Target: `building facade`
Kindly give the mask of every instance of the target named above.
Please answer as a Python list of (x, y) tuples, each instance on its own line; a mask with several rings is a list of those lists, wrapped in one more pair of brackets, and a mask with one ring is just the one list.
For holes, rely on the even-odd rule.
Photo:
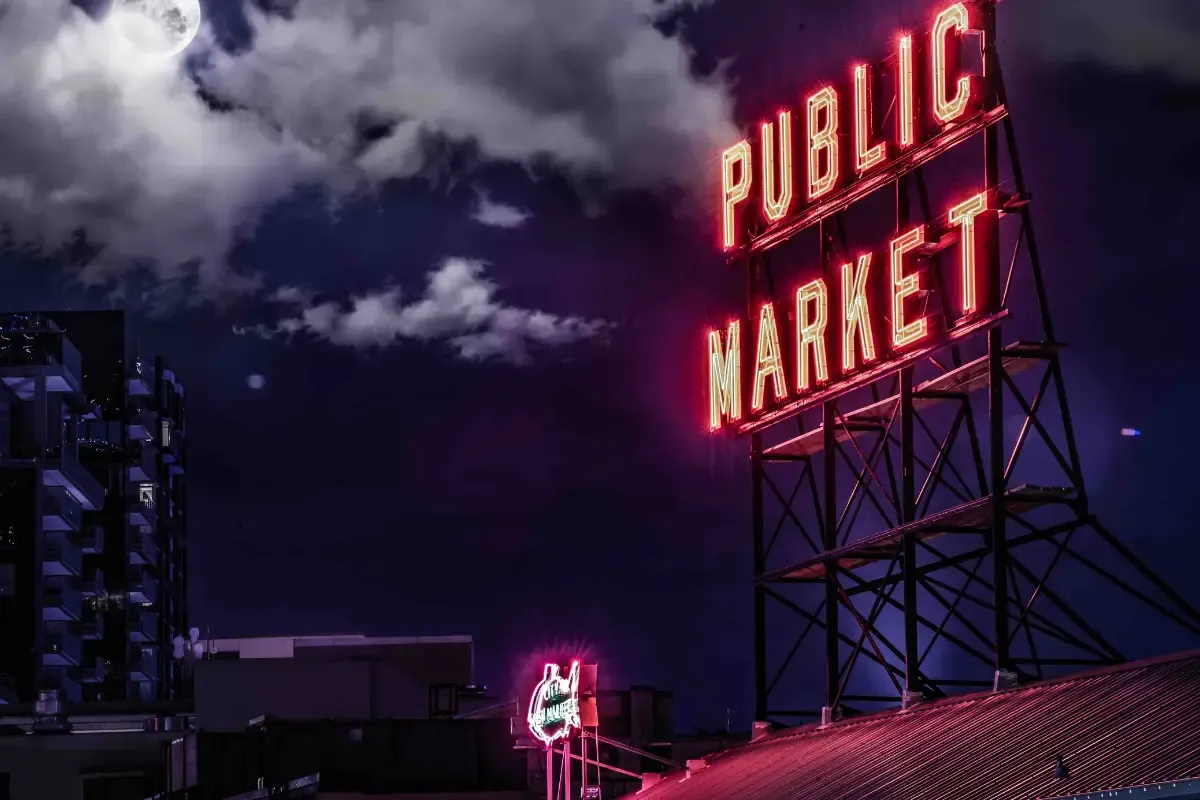
[(483, 692), (474, 686), (474, 646), (471, 636), (377, 637), (350, 635), (216, 639), (205, 642), (206, 657), (194, 666), (196, 726), (211, 732), (241, 732), (255, 719), (268, 717), (293, 721), (336, 720), (424, 720), (433, 716), (444, 689), (453, 689), (458, 707), (469, 708)]
[(173, 657), (171, 641), (186, 630), (186, 407), (183, 388), (161, 358), (143, 363), (127, 333), (123, 311), (13, 314), (0, 316), (0, 701), (11, 704), (30, 704), (44, 691), (55, 689), (67, 704), (174, 699), (185, 693), (184, 664)]

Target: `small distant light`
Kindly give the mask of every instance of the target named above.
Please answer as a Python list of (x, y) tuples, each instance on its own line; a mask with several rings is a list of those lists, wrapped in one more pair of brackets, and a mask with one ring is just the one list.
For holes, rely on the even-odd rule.
[(263, 388), (266, 382), (264, 376), (257, 374), (253, 374), (247, 377), (247, 383), (250, 389), (257, 390)]
[(1141, 436), (1141, 432), (1139, 429), (1129, 428), (1121, 428), (1121, 435), (1127, 437), (1137, 437)]

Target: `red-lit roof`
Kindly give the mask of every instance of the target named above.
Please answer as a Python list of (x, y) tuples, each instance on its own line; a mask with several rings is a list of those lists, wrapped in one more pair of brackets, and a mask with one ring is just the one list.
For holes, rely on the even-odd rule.
[[(709, 757), (706, 768), (666, 776), (661, 782), (638, 793), (637, 800), (1038, 800), (1200, 778), (1200, 652), (1192, 652), (992, 693), (970, 695), (839, 722), (826, 727), (812, 726), (791, 730)], [(1070, 777), (1055, 778), (1055, 755), (1062, 755)]]

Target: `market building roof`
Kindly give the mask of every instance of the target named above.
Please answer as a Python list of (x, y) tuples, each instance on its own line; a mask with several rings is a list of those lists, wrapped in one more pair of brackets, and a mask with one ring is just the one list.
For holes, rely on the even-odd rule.
[[(792, 729), (710, 757), (687, 772), (670, 774), (637, 794), (637, 800), (1039, 800), (1089, 797), (1103, 791), (1107, 800), (1128, 794), (1139, 797), (1200, 797), (1200, 652), (1190, 652), (990, 693), (961, 696), (820, 726)], [(1137, 787), (1136, 793), (1117, 792)]]

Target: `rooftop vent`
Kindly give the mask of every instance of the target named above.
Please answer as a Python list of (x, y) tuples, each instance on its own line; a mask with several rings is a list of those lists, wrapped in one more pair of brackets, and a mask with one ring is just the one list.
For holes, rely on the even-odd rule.
[(642, 791), (649, 789), (658, 783), (663, 779), (663, 775), (660, 773), (644, 773), (641, 777), (642, 782), (641, 787)]

